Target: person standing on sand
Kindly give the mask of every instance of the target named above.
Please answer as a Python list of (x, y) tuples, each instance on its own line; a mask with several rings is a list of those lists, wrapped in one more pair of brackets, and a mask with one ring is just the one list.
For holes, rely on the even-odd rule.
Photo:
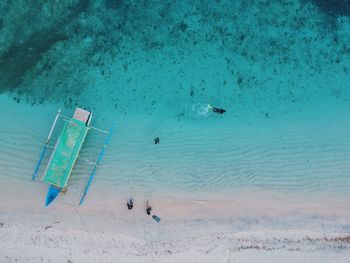
[[(148, 201), (147, 200), (146, 207), (146, 211), (147, 215), (151, 215), (152, 207), (150, 206)], [(161, 218), (156, 215), (153, 214), (152, 217), (158, 224), (161, 220)]]
[(147, 215), (151, 215), (150, 214), (152, 210), (152, 208), (153, 207), (149, 206), (149, 201), (147, 201), (146, 206), (146, 211)]
[(130, 197), (127, 203), (127, 208), (130, 210), (134, 209), (133, 208), (133, 199), (131, 198)]

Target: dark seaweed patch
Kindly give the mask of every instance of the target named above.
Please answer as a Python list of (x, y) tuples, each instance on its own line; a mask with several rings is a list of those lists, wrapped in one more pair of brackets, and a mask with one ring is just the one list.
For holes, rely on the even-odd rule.
[(68, 39), (68, 35), (62, 32), (62, 28), (69, 23), (81, 13), (86, 11), (90, 0), (81, 0), (74, 6), (73, 6), (66, 12), (66, 16), (62, 17), (50, 27), (44, 30), (37, 32), (33, 32), (29, 38), (22, 42), (13, 44), (0, 58), (0, 93), (4, 91), (13, 89), (19, 86), (22, 82), (25, 74), (29, 69), (40, 61), (43, 54), (49, 50), (54, 45), (58, 42)]
[(182, 21), (183, 22), (181, 22), (176, 25), (177, 29), (181, 30), (180, 31), (184, 32), (188, 29), (188, 25), (186, 23)]
[(194, 97), (195, 93), (194, 92), (193, 87), (191, 87), (190, 96), (193, 97)]
[(34, 65), (40, 60), (43, 53), (47, 51), (50, 47), (59, 41), (65, 40), (67, 38), (62, 34), (46, 32), (39, 32), (32, 35), (33, 36), (23, 43), (16, 45), (12, 46), (1, 58), (0, 63), (0, 75), (2, 76), (0, 79), (0, 92), (9, 89), (15, 88), (21, 84), (23, 79), (24, 75), (28, 69)]
[(108, 8), (114, 9), (118, 9), (123, 5), (123, 1), (121, 0), (106, 0), (105, 2), (105, 6)]
[(243, 79), (240, 75), (237, 79), (237, 83), (240, 87), (243, 83)]
[(323, 12), (331, 16), (337, 17), (338, 16), (350, 16), (350, 1), (348, 0), (309, 0), (313, 3)]

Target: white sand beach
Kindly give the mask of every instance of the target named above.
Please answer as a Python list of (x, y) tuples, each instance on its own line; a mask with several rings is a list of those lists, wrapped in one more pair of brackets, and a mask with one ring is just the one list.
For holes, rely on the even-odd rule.
[(44, 208), (41, 203), (43, 198), (36, 194), (39, 186), (25, 187), (11, 183), (11, 191), (2, 191), (0, 197), (0, 262), (282, 262), (348, 262), (350, 255), (350, 236), (341, 229), (347, 229), (350, 210), (343, 206), (333, 204), (333, 209), (329, 209), (329, 203), (322, 206), (318, 203), (289, 203), (285, 200), (278, 202), (248, 198), (244, 201), (229, 202), (213, 201), (177, 201), (155, 202), (153, 206), (154, 213), (162, 217), (162, 221), (158, 224), (145, 214), (145, 203), (137, 200), (133, 211), (126, 210), (125, 201), (98, 197), (95, 192), (90, 198), (89, 203), (81, 207), (77, 206), (75, 198), (68, 195), (63, 197), (50, 207)]

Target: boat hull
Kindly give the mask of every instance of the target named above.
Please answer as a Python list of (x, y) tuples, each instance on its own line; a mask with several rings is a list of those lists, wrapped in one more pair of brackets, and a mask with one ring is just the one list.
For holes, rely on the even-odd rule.
[(48, 192), (46, 198), (46, 202), (45, 206), (47, 207), (58, 195), (61, 191), (61, 190), (51, 185), (49, 185)]

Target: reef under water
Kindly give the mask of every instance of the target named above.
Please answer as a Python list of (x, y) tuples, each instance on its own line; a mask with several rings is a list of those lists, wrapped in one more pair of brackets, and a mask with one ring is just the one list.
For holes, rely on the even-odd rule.
[[(259, 108), (260, 102), (272, 96), (276, 100), (292, 102), (307, 101), (317, 92), (334, 96), (344, 100), (348, 98), (343, 87), (324, 85), (313, 91), (309, 89), (318, 75), (331, 76), (335, 71), (341, 80), (349, 73), (350, 47), (349, 34), (347, 30), (348, 20), (341, 20), (338, 27), (328, 31), (323, 13), (346, 15), (349, 9), (349, 1), (315, 1), (294, 0), (276, 1), (267, 0), (237, 1), (194, 1), (192, 5), (185, 1), (121, 1), (103, 0), (99, 1), (79, 0), (52, 2), (38, 1), (34, 4), (28, 2), (4, 0), (0, 4), (0, 75), (0, 93), (8, 92), (19, 103), (24, 102), (32, 104), (56, 101), (68, 107), (83, 104), (93, 109), (100, 100), (106, 105), (126, 114), (130, 108), (151, 114), (156, 109), (209, 101), (231, 107), (238, 105), (253, 105)], [(177, 109), (177, 116), (181, 119), (185, 110)], [(259, 109), (266, 117), (269, 109)]]
[[(72, 4), (72, 1), (61, 1), (59, 4), (55, 2), (51, 6), (42, 1), (36, 1), (34, 4), (21, 1), (3, 1), (1, 10), (3, 14), (1, 32), (1, 41), (3, 45), (0, 55), (0, 73), (2, 77), (0, 81), (0, 92), (13, 89), (22, 84), (24, 76), (30, 69), (41, 61), (43, 54), (58, 42), (68, 40), (69, 36), (64, 29), (70, 21), (76, 18), (80, 13), (85, 12), (88, 5), (88, 0), (79, 0)], [(44, 17), (43, 22), (36, 18), (39, 9), (39, 16)]]

